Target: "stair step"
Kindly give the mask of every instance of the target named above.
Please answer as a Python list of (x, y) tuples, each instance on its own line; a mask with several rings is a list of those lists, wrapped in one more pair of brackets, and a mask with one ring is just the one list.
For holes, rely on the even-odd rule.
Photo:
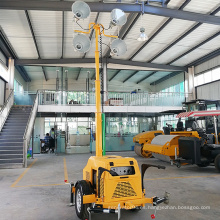
[(23, 154), (23, 149), (19, 150), (1, 150), (1, 147), (0, 149), (0, 155), (3, 154)]
[(21, 125), (17, 125), (15, 121), (14, 126), (13, 124), (7, 125), (3, 125), (5, 126), (1, 129), (22, 129), (26, 127), (26, 124)]
[(2, 159), (6, 159), (4, 160), (9, 159), (19, 159), (23, 158), (23, 154), (0, 154), (0, 161)]
[(12, 143), (17, 142), (15, 143), (19, 142), (23, 142), (23, 137), (21, 138), (13, 138), (15, 139), (11, 138), (6, 138), (8, 139), (4, 138), (3, 140), (0, 136), (0, 143), (7, 143), (10, 142), (10, 143), (14, 142)]
[(23, 163), (23, 158), (15, 158), (11, 159), (0, 159), (0, 164), (11, 163)]
[(3, 146), (23, 146), (23, 142), (5, 142), (1, 143), (0, 141), (0, 149), (2, 145)]
[(22, 150), (23, 152), (23, 145), (19, 145), (21, 146), (0, 146), (0, 151), (7, 150)]

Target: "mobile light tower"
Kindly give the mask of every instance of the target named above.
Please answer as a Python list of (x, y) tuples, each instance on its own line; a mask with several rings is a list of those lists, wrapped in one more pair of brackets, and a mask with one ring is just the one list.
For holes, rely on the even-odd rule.
[[(112, 53), (118, 56), (122, 55), (127, 51), (126, 44), (116, 36), (108, 35), (104, 33), (105, 28), (102, 24), (94, 23), (90, 23), (88, 32), (77, 30), (74, 31), (79, 33), (73, 40), (74, 50), (85, 53), (90, 49), (91, 44), (90, 39), (85, 35), (90, 33), (93, 28), (95, 32), (95, 42), (96, 46), (95, 55), (96, 81), (95, 80), (96, 108), (96, 156), (91, 156), (83, 170), (83, 180), (77, 181), (75, 184), (70, 182), (71, 190), (71, 203), (73, 203), (73, 196), (75, 193), (75, 208), (77, 216), (82, 220), (91, 219), (91, 213), (118, 213), (118, 219), (120, 219), (120, 209), (134, 210), (139, 209), (145, 205), (145, 203), (150, 203), (154, 205), (164, 202), (168, 203), (168, 196), (167, 192), (163, 198), (155, 197), (149, 198), (145, 198), (145, 191), (143, 183), (144, 174), (147, 168), (152, 167), (156, 167), (159, 169), (165, 169), (165, 167), (146, 164), (142, 164), (142, 169), (140, 173), (137, 161), (133, 158), (117, 156), (103, 156), (101, 105), (99, 71), (99, 47), (98, 37), (102, 35), (106, 37), (116, 38), (110, 46)], [(72, 4), (72, 11), (76, 20), (88, 18), (90, 12), (90, 8), (85, 2), (77, 1)], [(119, 9), (114, 9), (111, 13), (111, 19), (110, 26), (120, 25), (121, 26), (125, 24), (127, 19), (125, 13)]]

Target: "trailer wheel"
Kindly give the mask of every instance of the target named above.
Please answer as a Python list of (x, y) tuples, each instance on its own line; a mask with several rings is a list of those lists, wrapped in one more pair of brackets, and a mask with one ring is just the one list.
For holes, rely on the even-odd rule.
[(91, 206), (91, 204), (83, 204), (83, 195), (87, 195), (92, 194), (92, 190), (89, 182), (84, 180), (77, 182), (75, 193), (75, 207), (76, 213), (79, 218), (84, 220), (89, 218), (89, 214), (87, 208)]
[(220, 171), (220, 154), (218, 154), (215, 159), (214, 164), (215, 162), (215, 167), (219, 173)]

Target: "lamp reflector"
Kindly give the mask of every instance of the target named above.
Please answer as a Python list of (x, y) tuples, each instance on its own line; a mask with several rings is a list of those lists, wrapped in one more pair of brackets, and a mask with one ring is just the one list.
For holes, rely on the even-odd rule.
[(75, 17), (79, 19), (85, 19), (89, 16), (91, 11), (89, 5), (86, 3), (82, 1), (75, 1), (72, 5), (72, 11), (74, 15), (74, 17)]
[(91, 42), (88, 36), (83, 34), (78, 34), (74, 37), (73, 41), (73, 45), (75, 50), (79, 52), (84, 53), (88, 52), (91, 46)]
[(125, 12), (120, 9), (113, 9), (111, 12), (111, 24), (109, 25), (114, 26), (122, 26), (127, 22), (127, 18)]
[(120, 56), (124, 55), (126, 53), (127, 49), (127, 47), (124, 41), (120, 39), (116, 39), (114, 40), (113, 40), (110, 47), (111, 51), (113, 54), (113, 55)]

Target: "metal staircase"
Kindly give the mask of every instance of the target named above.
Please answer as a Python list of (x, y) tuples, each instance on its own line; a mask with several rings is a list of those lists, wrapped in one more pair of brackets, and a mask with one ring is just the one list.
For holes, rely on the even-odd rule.
[(23, 142), (23, 138), (30, 114), (31, 112), (32, 106), (13, 106), (11, 109), (9, 114), (0, 133), (0, 168), (5, 168), (22, 167), (24, 164)]

